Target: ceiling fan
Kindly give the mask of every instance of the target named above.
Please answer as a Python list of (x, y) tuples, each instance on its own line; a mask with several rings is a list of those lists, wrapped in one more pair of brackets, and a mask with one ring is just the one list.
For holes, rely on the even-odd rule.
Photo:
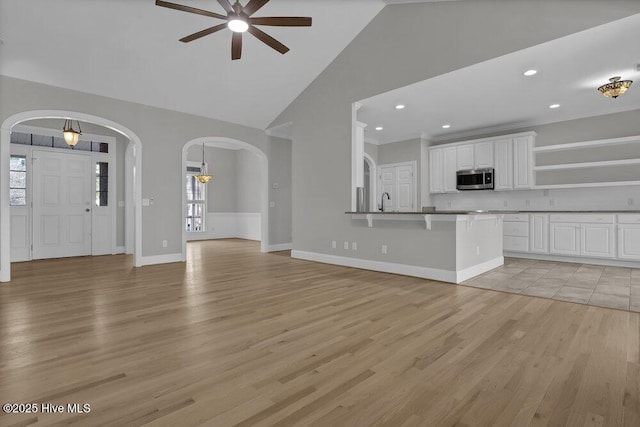
[(232, 60), (240, 59), (242, 52), (242, 33), (248, 32), (264, 43), (282, 54), (288, 53), (289, 48), (255, 26), (258, 25), (277, 26), (308, 27), (312, 25), (312, 18), (308, 17), (252, 17), (252, 15), (264, 6), (270, 0), (251, 0), (243, 7), (238, 0), (232, 5), (229, 0), (216, 0), (225, 9), (227, 16), (220, 14), (196, 8), (160, 0), (156, 0), (156, 5), (176, 10), (197, 14), (222, 20), (226, 22), (200, 31), (182, 38), (181, 42), (187, 43), (218, 31), (228, 28), (233, 32), (231, 52)]

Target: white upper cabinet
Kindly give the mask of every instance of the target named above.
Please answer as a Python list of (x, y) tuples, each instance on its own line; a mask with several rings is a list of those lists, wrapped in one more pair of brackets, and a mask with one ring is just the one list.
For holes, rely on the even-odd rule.
[(532, 158), (533, 140), (531, 136), (520, 137), (514, 138), (513, 143), (513, 189), (528, 189), (533, 187), (533, 175)]
[(474, 169), (474, 144), (465, 144), (467, 145), (456, 146), (457, 151), (456, 153), (457, 157), (457, 170), (467, 170)]
[(431, 193), (440, 193), (457, 192), (456, 185), (456, 171), (463, 170), (489, 168), (494, 168), (494, 180), (495, 190), (529, 189), (534, 187), (533, 168), (533, 145), (535, 136), (534, 132), (507, 135), (495, 139), (489, 138), (442, 145), (429, 149), (429, 173), (430, 181), (429, 188)]
[(457, 192), (457, 178), (456, 174), (457, 170), (457, 147), (453, 147), (445, 147), (443, 155), (444, 159), (443, 178), (443, 184), (444, 192)]
[(443, 169), (444, 165), (443, 154), (444, 149), (440, 148), (429, 150), (429, 184), (431, 193), (440, 193), (444, 192), (443, 181)]
[(494, 188), (496, 190), (509, 190), (513, 189), (513, 143), (512, 139), (502, 139), (496, 141), (494, 150), (495, 154)]
[(494, 141), (487, 141), (474, 144), (474, 166), (476, 169), (483, 168), (489, 168), (494, 167)]

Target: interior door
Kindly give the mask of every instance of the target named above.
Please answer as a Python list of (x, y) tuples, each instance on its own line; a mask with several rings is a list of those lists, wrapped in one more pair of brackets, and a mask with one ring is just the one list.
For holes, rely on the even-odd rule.
[(91, 254), (91, 238), (92, 160), (90, 156), (66, 152), (62, 153), (33, 150), (33, 259), (82, 256)]
[(396, 196), (395, 188), (396, 186), (396, 174), (395, 167), (389, 166), (382, 166), (380, 174), (380, 196), (386, 192), (390, 194), (390, 200), (385, 197), (381, 199), (384, 204), (384, 210), (389, 211), (393, 210), (394, 203)]
[(395, 210), (407, 212), (414, 210), (413, 202), (414, 196), (413, 175), (414, 171), (412, 166), (398, 166), (395, 168), (396, 174), (396, 201), (393, 203)]

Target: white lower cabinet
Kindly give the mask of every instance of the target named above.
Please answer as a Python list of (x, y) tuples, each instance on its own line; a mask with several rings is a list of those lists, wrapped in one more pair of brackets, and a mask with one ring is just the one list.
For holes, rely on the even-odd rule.
[[(531, 213), (529, 214), (512, 214), (504, 216), (504, 250), (516, 256), (518, 252), (532, 254), (527, 257), (535, 258), (536, 254), (557, 255), (560, 261), (562, 256), (579, 257), (587, 259), (592, 258), (603, 259), (616, 259), (626, 261), (640, 261), (640, 214), (632, 213)], [(547, 256), (540, 259), (549, 259)]]
[(619, 224), (618, 229), (618, 258), (625, 260), (640, 261), (640, 225), (634, 224)]
[(580, 255), (585, 257), (606, 258), (615, 258), (615, 225), (611, 224), (581, 224), (580, 227), (581, 232), (580, 237)]
[(552, 254), (576, 256), (580, 256), (580, 225), (572, 223), (550, 223), (550, 247), (549, 252)]
[(510, 252), (529, 252), (529, 214), (514, 214), (505, 216), (503, 226), (503, 250)]
[(538, 253), (549, 254), (549, 218), (548, 214), (530, 214), (530, 251), (533, 253)]

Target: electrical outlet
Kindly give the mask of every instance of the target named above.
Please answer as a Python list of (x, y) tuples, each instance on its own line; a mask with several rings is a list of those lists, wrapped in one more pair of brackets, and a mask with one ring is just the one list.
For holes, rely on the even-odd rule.
[(348, 241), (344, 241), (343, 244), (344, 251), (345, 250), (349, 250), (349, 243)]
[(549, 195), (549, 191), (550, 190), (546, 189), (544, 190), (543, 191), (543, 196), (546, 197)]
[(331, 243), (331, 247), (334, 249), (338, 248), (337, 247), (337, 243), (334, 239)]
[(504, 207), (508, 207), (508, 201), (505, 200), (503, 203), (503, 205)]
[(269, 207), (272, 208), (274, 208), (276, 206), (275, 202), (271, 201), (269, 203)]
[(551, 206), (555, 206), (555, 201), (554, 199), (550, 199), (549, 201), (549, 205)]
[(351, 245), (351, 249), (355, 251), (357, 250), (357, 242), (352, 242)]
[(279, 189), (279, 183), (273, 183), (272, 185), (272, 189)]
[(163, 248), (167, 248), (168, 246), (168, 242), (167, 240), (163, 240), (162, 243)]
[(634, 199), (632, 198), (628, 198), (627, 203), (629, 206), (633, 206), (634, 204)]
[(148, 199), (143, 198), (142, 201), (142, 206), (150, 206), (150, 200)]
[(381, 248), (381, 253), (383, 254), (387, 254), (388, 252), (388, 250), (387, 245), (382, 245)]
[(526, 200), (525, 202), (525, 206), (528, 207), (530, 207), (531, 203), (530, 204), (530, 200)]

